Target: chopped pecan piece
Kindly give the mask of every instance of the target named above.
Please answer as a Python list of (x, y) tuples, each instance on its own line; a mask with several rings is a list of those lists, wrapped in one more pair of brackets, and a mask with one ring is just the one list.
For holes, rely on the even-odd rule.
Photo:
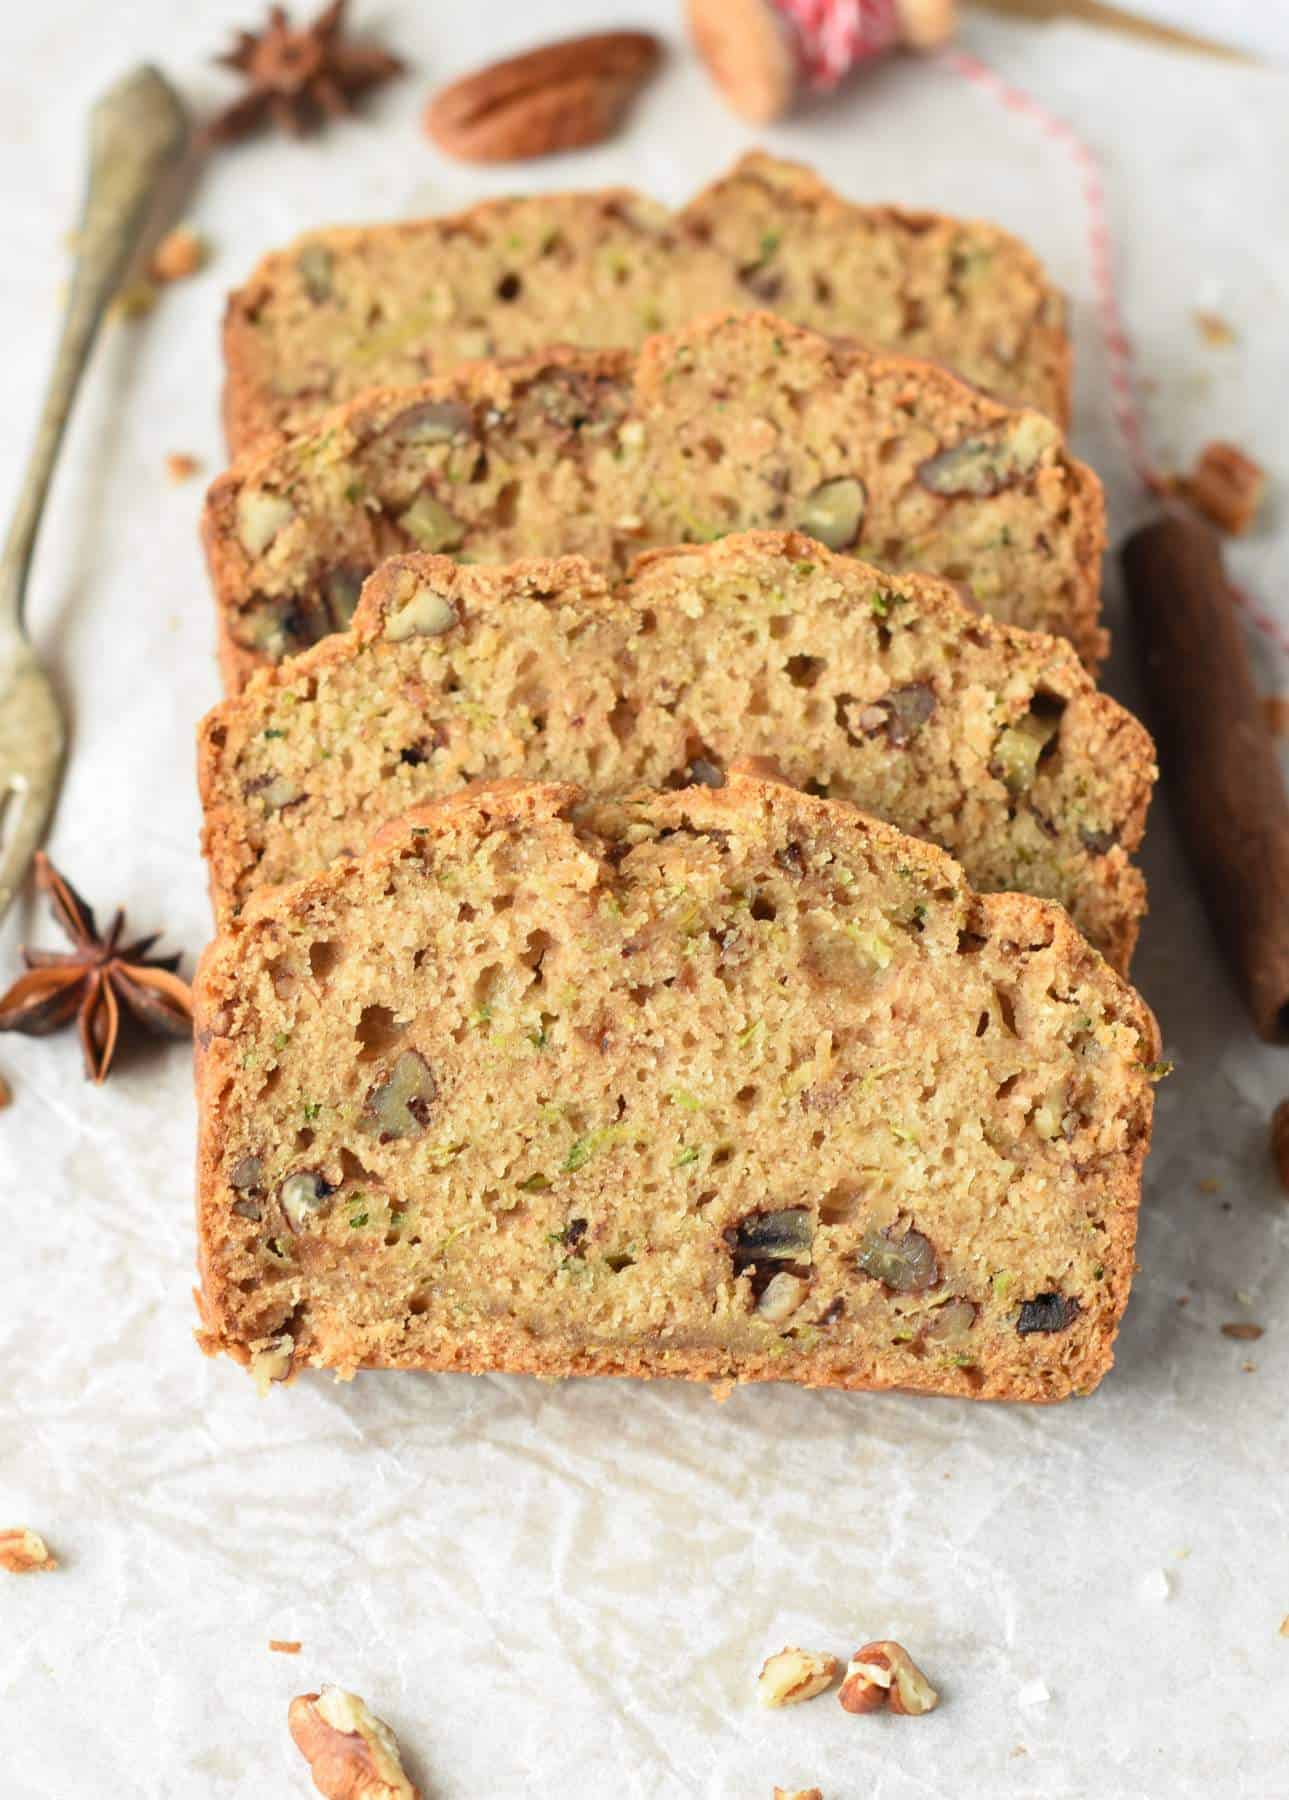
[(1024, 1302), (1021, 1307), (1016, 1327), (1019, 1334), (1040, 1333), (1057, 1333), (1066, 1329), (1078, 1315), (1079, 1306), (1077, 1301), (1056, 1292), (1043, 1292)]
[(862, 482), (854, 477), (838, 477), (820, 484), (803, 501), (797, 522), (798, 529), (835, 551), (845, 550), (857, 542), (862, 528), (866, 505), (866, 491)]
[(964, 496), (989, 497), (1023, 482), (1034, 472), (1044, 451), (1059, 440), (1055, 426), (1037, 414), (1026, 414), (996, 430), (976, 435), (925, 460), (917, 469), (917, 479), (930, 492), (948, 498)]
[(940, 1278), (935, 1251), (929, 1239), (912, 1227), (900, 1233), (893, 1226), (882, 1230), (870, 1229), (861, 1240), (857, 1261), (862, 1271), (894, 1293), (903, 1294), (924, 1292), (934, 1286)]

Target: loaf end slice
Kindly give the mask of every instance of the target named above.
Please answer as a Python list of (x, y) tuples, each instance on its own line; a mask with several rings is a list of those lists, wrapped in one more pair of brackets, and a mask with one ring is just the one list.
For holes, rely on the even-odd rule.
[(525, 363), (478, 363), (414, 388), (369, 393), (323, 418), (285, 446), (243, 461), (213, 484), (204, 515), (204, 538), (218, 607), (222, 660), (230, 686), (348, 623), (361, 581), (386, 555), (411, 548), (447, 553), (470, 563), (579, 552), (617, 574), (643, 549), (714, 540), (744, 528), (796, 528), (890, 570), (917, 569), (957, 582), (982, 610), (1015, 624), (1069, 637), (1091, 668), (1106, 650), (1098, 608), (1105, 508), (1097, 477), (1070, 456), (1057, 427), (1042, 413), (1008, 409), (937, 367), (829, 340), (764, 313), (723, 314), (648, 341), (641, 353), (555, 351)]
[(507, 777), (574, 782), (604, 794), (720, 782), (735, 759), (768, 755), (795, 786), (853, 803), (951, 851), (979, 891), (1020, 890), (1059, 900), (1114, 966), (1126, 969), (1145, 904), (1144, 883), (1131, 858), (1139, 843), (1155, 768), (1150, 738), (1134, 718), (1094, 687), (1067, 641), (1019, 631), (970, 611), (948, 585), (920, 575), (888, 575), (796, 533), (735, 534), (710, 545), (647, 554), (616, 588), (581, 558), (476, 567), (424, 555), (390, 558), (367, 583), (351, 628), (258, 675), (203, 722), (199, 759), (206, 849), (217, 916), (237, 911), (257, 887), (296, 879), (360, 849), (387, 819), (469, 782)]
[(288, 436), (367, 387), (409, 385), (482, 357), (531, 355), (556, 341), (584, 347), (638, 346), (650, 332), (673, 329), (718, 308), (768, 307), (794, 322), (943, 363), (1012, 404), (1037, 407), (1064, 424), (1069, 416), (1069, 348), (1062, 300), (1031, 251), (995, 226), (931, 214), (849, 204), (803, 167), (753, 153), (676, 215), (629, 189), (490, 200), (455, 216), (312, 232), (267, 257), (229, 299), (224, 327), (226, 432), (235, 454), (269, 438)]
[(362, 857), (256, 898), (204, 955), (197, 981), (201, 1341), (273, 1381), (312, 1365), (348, 1374), (360, 1367), (692, 1377), (1048, 1401), (1092, 1390), (1106, 1370), (1129, 1287), (1158, 1036), (1149, 1011), (1052, 905), (1019, 896), (976, 897), (946, 855), (841, 805), (741, 776), (727, 786), (596, 803), (570, 787), (499, 784), (408, 814)]

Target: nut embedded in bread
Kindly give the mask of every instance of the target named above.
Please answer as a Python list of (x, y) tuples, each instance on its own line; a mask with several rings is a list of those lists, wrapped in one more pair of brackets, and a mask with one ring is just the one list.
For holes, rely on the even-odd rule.
[(258, 886), (295, 879), (359, 849), (388, 818), (475, 781), (508, 777), (575, 782), (604, 794), (720, 781), (731, 764), (767, 756), (792, 784), (854, 803), (956, 855), (977, 890), (1021, 890), (1057, 899), (1116, 967), (1126, 968), (1144, 905), (1144, 881), (1130, 860), (1141, 836), (1154, 768), (1151, 740), (1133, 718), (1094, 687), (1067, 642), (1019, 631), (969, 612), (946, 585), (919, 575), (888, 576), (798, 534), (756, 533), (644, 557), (616, 588), (580, 558), (467, 568), (427, 555), (389, 559), (368, 582), (352, 628), (265, 672), (211, 714), (201, 731), (201, 781), (213, 899), (220, 917), (240, 907)]
[(366, 855), (286, 888), (264, 890), (206, 953), (199, 975), (199, 1231), (205, 1347), (227, 1351), (268, 1380), (311, 1365), (674, 1376), (1050, 1400), (1092, 1389), (1104, 1373), (1129, 1288), (1157, 1033), (1148, 1010), (1051, 905), (1024, 897), (975, 897), (951, 858), (849, 808), (746, 777), (724, 787), (593, 803), (575, 789), (502, 783), (414, 813), (386, 830)]
[(530, 355), (557, 341), (586, 347), (629, 346), (717, 309), (768, 306), (797, 324), (943, 363), (1013, 404), (1032, 406), (1068, 421), (1070, 355), (1062, 299), (1027, 246), (990, 224), (898, 209), (852, 205), (833, 192), (810, 169), (753, 152), (676, 214), (628, 189), (491, 200), (453, 217), (315, 231), (265, 258), (230, 300), (224, 329), (226, 426), (234, 453), (267, 436), (286, 435), (367, 387), (408, 385), (480, 357)]
[(986, 613), (1070, 638), (1091, 667), (1106, 648), (1098, 617), (1104, 498), (1095, 475), (1069, 455), (1059, 431), (1045, 415), (1006, 408), (936, 367), (833, 342), (762, 312), (723, 315), (650, 340), (641, 353), (554, 351), (525, 363), (481, 363), (418, 387), (370, 393), (331, 413), (281, 448), (246, 458), (213, 485), (203, 525), (229, 685), (349, 622), (362, 578), (392, 551), (420, 548), (478, 562), (578, 552), (617, 572), (641, 549), (717, 538), (739, 529), (796, 528), (889, 569), (916, 568), (954, 580)]

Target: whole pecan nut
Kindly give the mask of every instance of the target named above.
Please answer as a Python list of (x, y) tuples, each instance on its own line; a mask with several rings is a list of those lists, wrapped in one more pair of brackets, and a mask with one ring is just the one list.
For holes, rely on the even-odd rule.
[(425, 114), (425, 130), (442, 151), (462, 161), (488, 162), (518, 160), (595, 144), (611, 134), (632, 97), (656, 67), (660, 53), (660, 41), (650, 33), (624, 31), (588, 35), (569, 39), (487, 66), (445, 87), (432, 98)]

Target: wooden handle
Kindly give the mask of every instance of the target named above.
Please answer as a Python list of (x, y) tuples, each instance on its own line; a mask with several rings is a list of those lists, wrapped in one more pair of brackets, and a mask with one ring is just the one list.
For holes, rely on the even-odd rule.
[(1199, 522), (1171, 515), (1135, 532), (1123, 547), (1122, 558), (1136, 640), (1167, 790), (1216, 932), (1240, 985), (1258, 1031), (1271, 1042), (1289, 1043), (1289, 808), (1273, 742), (1255, 686), (1242, 633), (1226, 583), (1216, 536)]

